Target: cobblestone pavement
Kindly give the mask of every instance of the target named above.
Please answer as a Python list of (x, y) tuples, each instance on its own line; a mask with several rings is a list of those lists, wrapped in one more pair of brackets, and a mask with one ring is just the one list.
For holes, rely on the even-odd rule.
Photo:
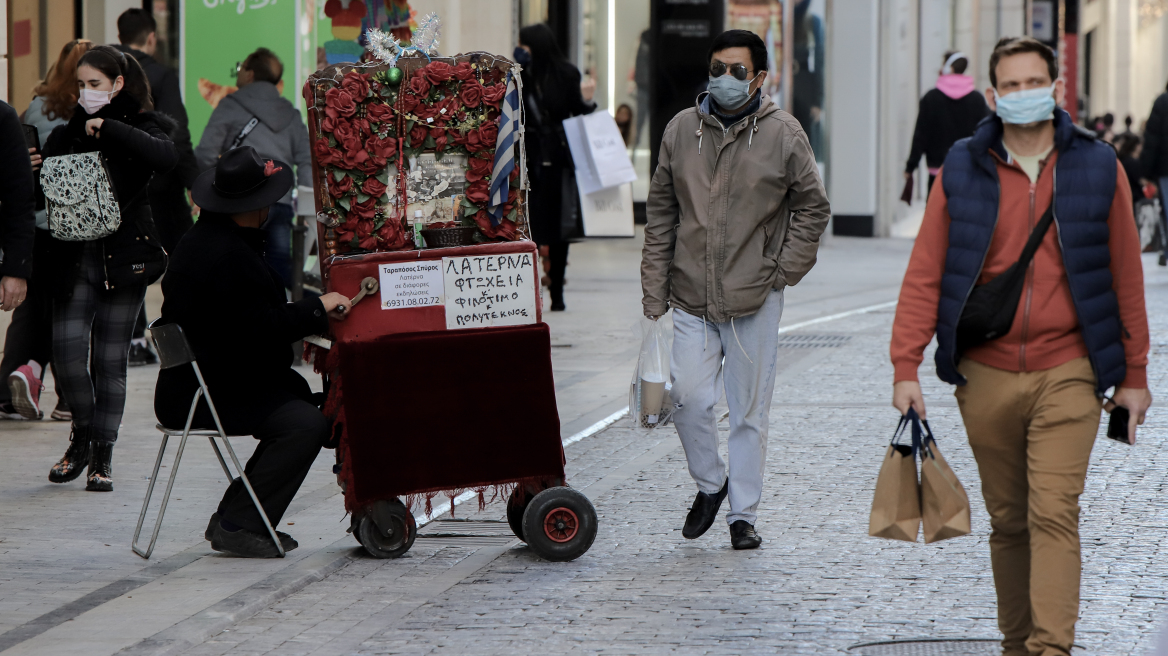
[[(572, 563), (544, 563), (508, 534), (499, 502), (480, 512), (458, 512), (473, 523), (435, 522), (422, 532), (451, 534), (471, 525), (478, 537), (420, 538), (407, 556), (393, 562), (356, 557), (343, 568), (188, 650), (188, 654), (505, 654), (532, 653), (839, 654), (855, 643), (898, 638), (996, 638), (997, 632), (987, 541), (988, 521), (980, 499), (978, 477), (950, 389), (921, 368), (930, 419), (942, 449), (970, 493), (973, 506), (973, 535), (930, 545), (876, 540), (865, 535), (875, 471), (896, 417), (888, 405), (891, 375), (887, 352), (893, 310), (888, 308), (811, 326), (795, 333), (846, 336), (837, 347), (785, 349), (772, 411), (767, 483), (757, 525), (766, 542), (758, 552), (733, 552), (722, 522), (697, 541), (682, 540), (679, 530), (694, 490), (673, 430), (646, 433), (630, 429), (627, 419), (567, 449), (569, 480), (592, 499), (600, 516), (600, 532), (590, 552)], [(1083, 499), (1084, 582), (1077, 652), (1108, 656), (1143, 653), (1165, 613), (1168, 566), (1158, 547), (1168, 537), (1163, 490), (1168, 484), (1167, 412), (1153, 410), (1135, 448), (1099, 439)], [(1168, 345), (1168, 273), (1145, 258), (1153, 341), (1150, 381), (1154, 393), (1163, 389)]]

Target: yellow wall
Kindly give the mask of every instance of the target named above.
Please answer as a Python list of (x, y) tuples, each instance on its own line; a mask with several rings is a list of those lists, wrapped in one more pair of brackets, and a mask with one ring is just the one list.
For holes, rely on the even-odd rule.
[[(8, 69), (8, 89), (9, 101), (18, 112), (23, 112), (28, 106), (32, 98), (32, 90), (42, 79), (46, 71), (41, 69), (43, 60), (46, 68), (54, 62), (62, 47), (73, 38), (74, 26), (73, 1), (69, 0), (8, 0), (8, 43), (9, 50)], [(21, 56), (14, 56), (14, 35), (18, 22), (29, 20), (30, 52)], [(42, 30), (40, 18), (43, 14), (49, 19)], [(45, 37), (42, 42), (42, 31)]]

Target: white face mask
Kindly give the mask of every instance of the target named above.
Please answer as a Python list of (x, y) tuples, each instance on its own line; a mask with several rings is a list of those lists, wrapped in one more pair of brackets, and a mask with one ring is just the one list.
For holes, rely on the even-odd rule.
[(85, 110), (87, 114), (92, 115), (111, 102), (114, 92), (86, 88), (80, 91), (79, 103)]

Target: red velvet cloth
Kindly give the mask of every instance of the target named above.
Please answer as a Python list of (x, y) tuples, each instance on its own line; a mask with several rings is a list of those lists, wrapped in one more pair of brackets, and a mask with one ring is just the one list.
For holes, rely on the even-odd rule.
[(336, 342), (341, 400), (345, 430), (341, 443), (347, 508), (355, 511), (374, 501), (401, 496), (448, 492), (525, 482), (551, 483), (564, 478), (564, 459), (551, 363), (550, 334), (546, 323), (523, 326), (394, 334), (368, 341)]

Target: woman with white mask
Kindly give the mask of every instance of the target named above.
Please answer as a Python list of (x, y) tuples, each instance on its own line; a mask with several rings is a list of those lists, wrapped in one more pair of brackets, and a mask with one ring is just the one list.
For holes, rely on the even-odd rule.
[[(100, 152), (120, 213), (120, 224), (112, 234), (92, 240), (65, 240), (55, 230), (52, 206), (49, 215), (50, 230), (54, 230), (50, 248), (53, 270), (50, 282), (53, 301), (53, 356), (72, 415), (72, 431), (67, 454), (50, 470), (49, 481), (63, 483), (76, 479), (88, 464), (87, 491), (110, 491), (113, 487), (111, 459), (125, 404), (128, 351), (135, 322), (149, 284), (162, 276), (167, 258), (150, 215), (147, 186), (153, 173), (171, 170), (179, 158), (169, 134), (176, 126), (173, 120), (154, 111), (147, 78), (136, 60), (109, 46), (92, 47), (78, 62), (79, 106), (68, 123), (53, 130), (43, 149), (47, 169), (53, 156)], [(98, 193), (83, 188), (81, 193)]]

